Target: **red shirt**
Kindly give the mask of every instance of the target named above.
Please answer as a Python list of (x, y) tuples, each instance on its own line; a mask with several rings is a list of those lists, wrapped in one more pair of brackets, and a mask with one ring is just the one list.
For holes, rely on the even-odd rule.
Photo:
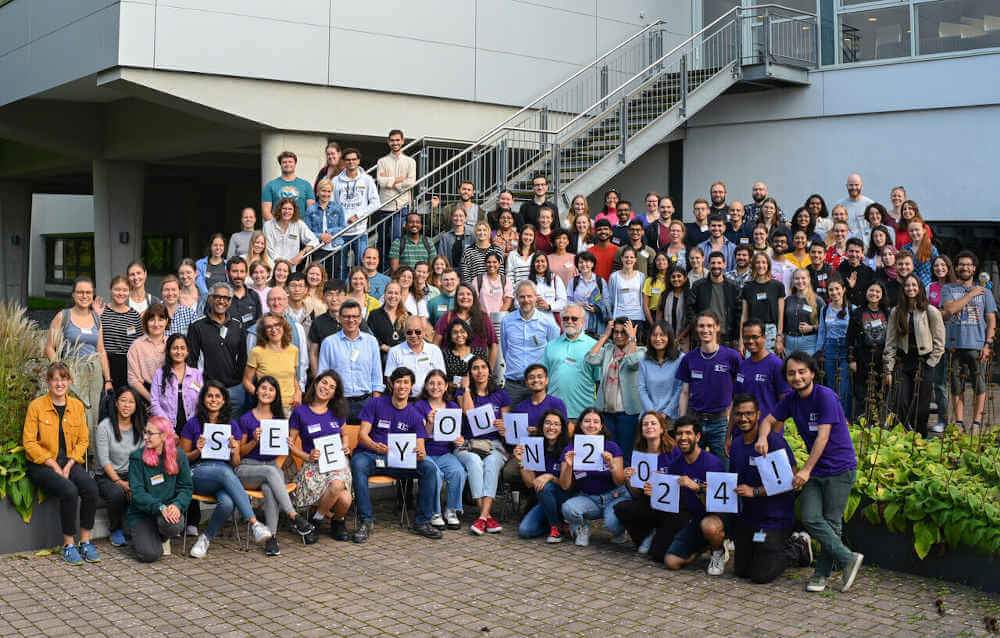
[(826, 251), (825, 263), (830, 265), (833, 270), (836, 270), (839, 266), (841, 262), (845, 257), (846, 255), (836, 252), (836, 245), (828, 247), (827, 252)]
[(610, 275), (613, 271), (614, 258), (617, 252), (620, 247), (609, 241), (608, 248), (602, 248), (598, 243), (587, 250), (596, 257), (597, 263), (594, 272), (606, 281), (610, 278)]

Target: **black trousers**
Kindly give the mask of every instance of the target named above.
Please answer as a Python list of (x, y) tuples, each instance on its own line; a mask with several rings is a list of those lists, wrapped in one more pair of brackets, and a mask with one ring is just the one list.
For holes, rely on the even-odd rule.
[(643, 542), (648, 535), (654, 534), (649, 553), (650, 559), (662, 564), (669, 547), (678, 531), (687, 525), (691, 516), (684, 510), (677, 514), (669, 513), (654, 509), (650, 506), (649, 497), (642, 495), (615, 504), (615, 514), (637, 546)]
[(183, 532), (183, 517), (176, 523), (168, 523), (161, 514), (154, 517), (146, 516), (139, 520), (131, 527), (132, 545), (138, 560), (142, 562), (154, 562), (163, 556), (162, 544), (165, 539), (177, 537)]
[(127, 385), (127, 354), (119, 354), (107, 353), (110, 375), (115, 393), (120, 388)]
[(27, 473), (31, 481), (45, 492), (48, 497), (58, 500), (60, 508), (60, 517), (63, 534), (67, 536), (74, 536), (78, 530), (76, 523), (77, 507), (79, 503), (80, 529), (92, 530), (94, 524), (98, 495), (98, 488), (94, 479), (83, 466), (76, 464), (72, 466), (67, 479), (48, 466), (28, 462)]
[[(116, 484), (103, 474), (96, 474), (95, 479), (101, 499), (105, 502), (109, 519), (109, 529), (113, 531), (124, 529), (124, 516), (128, 503), (128, 498), (123, 488)], [(119, 477), (123, 480), (128, 481), (127, 473), (120, 472)]]
[(798, 554), (796, 549), (788, 543), (794, 529), (766, 530), (764, 542), (754, 542), (753, 537), (758, 529), (737, 523), (732, 538), (735, 546), (734, 571), (736, 576), (749, 579), (756, 584), (770, 583), (782, 574), (784, 570), (798, 564)]
[[(928, 432), (929, 404), (934, 394), (933, 382), (934, 370), (927, 366), (925, 357), (917, 358), (912, 356), (902, 358), (896, 391), (896, 414), (905, 427), (913, 429), (926, 438)], [(919, 370), (920, 380), (916, 378)]]

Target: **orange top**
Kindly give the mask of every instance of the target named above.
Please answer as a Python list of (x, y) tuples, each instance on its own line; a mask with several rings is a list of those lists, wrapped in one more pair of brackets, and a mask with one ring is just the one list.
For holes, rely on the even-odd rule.
[[(59, 449), (59, 415), (52, 402), (51, 394), (47, 393), (32, 401), (28, 407), (23, 430), (22, 439), (27, 460), (36, 464), (43, 464), (50, 459), (56, 459)], [(84, 464), (84, 456), (89, 444), (89, 435), (84, 406), (78, 399), (67, 396), (63, 424), (66, 445), (67, 457), (80, 464)]]

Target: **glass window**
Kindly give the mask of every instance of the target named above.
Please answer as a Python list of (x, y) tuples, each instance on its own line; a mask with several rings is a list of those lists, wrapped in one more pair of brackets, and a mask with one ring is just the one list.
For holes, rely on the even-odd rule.
[(45, 238), (46, 244), (46, 282), (51, 283), (70, 283), (79, 276), (88, 276), (94, 279), (93, 236), (77, 237), (54, 237), (50, 236)]
[(1000, 47), (1000, 4), (994, 0), (945, 0), (936, 2), (916, 4), (918, 31), (917, 54), (929, 54), (987, 48)]
[(911, 55), (911, 28), (909, 22), (909, 5), (904, 6), (875, 9), (840, 14), (840, 26), (842, 57), (844, 63), (895, 58)]
[(182, 237), (159, 235), (146, 235), (143, 239), (142, 259), (150, 275), (166, 275), (175, 271), (175, 267), (183, 253), (183, 241)]

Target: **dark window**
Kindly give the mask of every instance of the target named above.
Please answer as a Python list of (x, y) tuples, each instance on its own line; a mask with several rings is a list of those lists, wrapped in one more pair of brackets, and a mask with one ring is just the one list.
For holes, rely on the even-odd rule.
[(93, 279), (95, 275), (94, 264), (94, 240), (91, 234), (80, 236), (46, 236), (46, 282), (54, 284), (68, 284), (80, 276), (87, 276)]
[(145, 235), (143, 239), (142, 260), (150, 275), (160, 276), (175, 272), (176, 265), (184, 254), (182, 237), (165, 235)]

